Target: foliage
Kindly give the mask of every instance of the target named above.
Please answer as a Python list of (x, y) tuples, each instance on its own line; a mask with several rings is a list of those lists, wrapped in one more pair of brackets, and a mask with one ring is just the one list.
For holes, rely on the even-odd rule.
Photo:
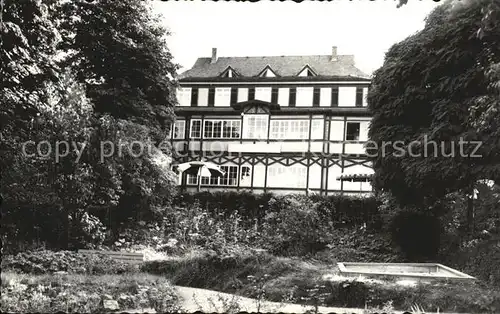
[[(370, 139), (379, 145), (373, 152), (378, 154), (373, 159), (375, 172), (374, 185), (377, 189), (391, 192), (401, 204), (431, 204), (436, 200), (453, 191), (468, 190), (471, 184), (480, 179), (499, 179), (498, 142), (495, 135), (489, 136), (486, 131), (477, 130), (475, 123), (490, 104), (496, 108), (499, 99), (494, 76), (486, 74), (500, 61), (498, 22), (498, 3), (494, 0), (474, 1), (448, 1), (434, 10), (429, 16), (423, 30), (394, 45), (388, 52), (383, 66), (376, 71), (368, 97), (369, 107), (374, 115), (369, 133)], [(470, 157), (476, 145), (465, 145), (463, 153), (459, 153), (459, 139), (466, 141), (483, 141), (483, 145), (475, 154), (482, 154), (483, 158)], [(395, 143), (402, 140), (402, 146), (407, 153), (411, 142), (421, 143), (412, 147), (414, 153), (423, 157), (418, 157), (402, 154), (393, 146), (382, 145), (383, 142)], [(455, 148), (455, 157), (446, 157), (429, 141), (446, 144), (444, 151), (449, 154)], [(474, 108), (480, 102), (486, 103), (471, 120), (469, 110)], [(493, 129), (498, 130), (498, 115), (490, 121)], [(385, 154), (380, 150), (385, 146)], [(429, 156), (424, 158), (425, 150)]]
[(230, 257), (223, 257), (212, 254), (200, 255), (178, 259), (148, 262), (144, 264), (143, 271), (165, 276), (177, 285), (209, 289), (249, 297), (257, 297), (264, 292), (265, 300), (280, 302), (287, 300), (306, 305), (360, 308), (368, 307), (372, 308), (388, 306), (391, 301), (393, 308), (400, 310), (408, 310), (416, 303), (428, 310), (438, 309), (445, 312), (473, 312), (496, 313), (500, 307), (500, 291), (494, 287), (478, 282), (438, 282), (434, 285), (402, 286), (393, 281), (362, 281), (346, 277), (335, 280), (325, 280), (324, 275), (333, 273), (331, 264), (320, 264), (311, 260), (305, 261), (295, 258), (280, 258), (267, 254), (257, 256), (242, 252)]
[(87, 85), (87, 94), (94, 104), (96, 113), (106, 113), (116, 118), (129, 120), (149, 127), (156, 140), (164, 140), (162, 133), (173, 119), (173, 106), (176, 102), (172, 78), (176, 76), (177, 66), (171, 62), (172, 56), (168, 50), (165, 39), (168, 34), (166, 30), (160, 26), (158, 18), (154, 16), (149, 5), (144, 2), (129, 0), (119, 2), (104, 0), (90, 2), (82, 0), (64, 2), (56, 13), (60, 23), (62, 40), (58, 47), (68, 54), (61, 63), (62, 66), (70, 66), (76, 73), (79, 81)]
[(28, 274), (47, 274), (62, 271), (72, 274), (80, 274), (95, 275), (129, 273), (134, 271), (134, 267), (124, 263), (113, 260), (104, 255), (96, 254), (91, 255), (78, 253), (71, 251), (58, 251), (38, 250), (19, 253), (15, 255), (10, 255), (2, 257), (2, 270), (11, 270)]
[[(285, 254), (302, 255), (306, 253), (313, 253), (326, 247), (327, 243), (331, 240), (328, 235), (332, 225), (322, 220), (313, 201), (306, 196), (291, 196), (274, 198), (269, 201), (270, 210), (266, 215), (263, 220), (262, 228), (267, 240), (265, 244), (274, 254)], [(279, 205), (275, 204), (279, 202)]]
[(399, 246), (406, 259), (412, 261), (425, 261), (437, 258), (440, 246), (440, 237), (442, 233), (442, 228), (439, 218), (431, 214), (413, 210), (405, 210), (397, 213), (391, 222), (389, 227), (393, 241)]
[[(274, 195), (270, 193), (260, 194), (256, 194), (244, 191), (240, 192), (201, 192), (193, 194), (187, 193), (179, 193), (173, 202), (177, 206), (184, 207), (197, 201), (200, 207), (204, 210), (209, 213), (221, 214), (226, 217), (236, 212), (242, 217), (243, 223), (249, 223), (253, 224), (255, 220), (260, 221), (271, 211), (276, 212), (289, 209), (290, 204), (287, 196)], [(291, 197), (297, 200), (314, 203), (320, 216), (338, 226), (362, 225), (366, 223), (370, 226), (376, 227), (379, 222), (378, 213), (378, 208), (379, 202), (373, 197), (355, 197), (334, 195), (328, 196), (312, 195), (307, 197), (291, 195)]]
[(179, 300), (172, 286), (163, 278), (142, 274), (134, 276), (128, 275), (108, 275), (102, 276), (62, 275), (23, 276), (19, 274), (2, 272), (1, 301), (1, 312), (15, 312), (52, 313), (56, 312), (81, 313), (95, 313), (104, 311), (103, 300), (114, 298), (118, 300), (119, 305), (122, 310), (130, 309), (153, 308), (158, 312), (179, 312)]
[[(5, 90), (0, 99), (2, 179), (0, 191), (4, 200), (2, 207), (2, 241), (7, 250), (16, 251), (27, 245), (70, 248), (97, 245), (103, 242), (103, 225), (115, 233), (132, 220), (158, 221), (168, 209), (174, 190), (175, 176), (170, 169), (169, 145), (156, 146), (164, 139), (166, 125), (173, 117), (172, 108), (175, 102), (173, 77), (177, 68), (165, 44), (165, 32), (144, 2), (81, 1), (31, 0), (18, 2), (5, 0), (2, 15), (2, 47), (1, 80)], [(50, 145), (52, 150), (45, 157), (34, 153), (35, 147), (44, 143)], [(104, 143), (114, 145), (114, 154), (103, 158)], [(135, 142), (146, 150), (143, 154), (129, 149)], [(61, 149), (61, 157), (55, 156), (55, 148)]]

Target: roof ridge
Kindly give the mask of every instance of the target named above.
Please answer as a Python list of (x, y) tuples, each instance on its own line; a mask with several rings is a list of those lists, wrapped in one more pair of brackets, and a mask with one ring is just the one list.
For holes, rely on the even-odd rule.
[[(218, 59), (231, 58), (260, 58), (279, 57), (326, 57), (330, 58), (332, 56), (330, 55), (268, 55), (266, 56), (223, 56), (216, 58)], [(336, 56), (338, 57), (351, 56), (356, 56), (353, 54), (340, 54)], [(211, 59), (211, 57), (200, 57), (197, 59)]]

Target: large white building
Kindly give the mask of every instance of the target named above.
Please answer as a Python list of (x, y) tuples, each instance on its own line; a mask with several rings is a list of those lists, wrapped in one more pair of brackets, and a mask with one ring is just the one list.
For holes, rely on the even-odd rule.
[(372, 189), (369, 182), (350, 182), (337, 179), (343, 174), (368, 174), (373, 173), (362, 145), (367, 141), (368, 127), (371, 119), (367, 108), (366, 97), (370, 82), (368, 76), (355, 67), (353, 55), (337, 55), (337, 48), (333, 47), (330, 55), (243, 57), (217, 57), (217, 50), (213, 49), (211, 57), (199, 58), (193, 66), (179, 77), (180, 86), (177, 97), (179, 103), (175, 110), (177, 117), (171, 137), (174, 150), (174, 160), (178, 163), (193, 160), (211, 161), (221, 166), (226, 173), (225, 177), (199, 177), (184, 174), (179, 183), (190, 189), (227, 189), (282, 193), (297, 192), (325, 194), (344, 193), (370, 193)]

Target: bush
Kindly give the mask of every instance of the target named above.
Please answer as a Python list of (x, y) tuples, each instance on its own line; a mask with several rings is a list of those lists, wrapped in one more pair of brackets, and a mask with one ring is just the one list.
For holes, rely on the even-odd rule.
[(78, 253), (71, 251), (61, 251), (57, 252), (41, 250), (39, 251), (23, 252), (13, 256), (3, 256), (1, 264), (3, 270), (7, 269), (24, 273), (33, 274), (45, 274), (63, 271), (70, 273), (85, 274), (118, 274), (136, 272), (135, 267), (131, 265), (113, 260), (106, 256), (99, 254), (91, 255)]
[(165, 279), (149, 275), (143, 274), (132, 276), (115, 275), (95, 276), (71, 275), (67, 276), (51, 275), (26, 276), (19, 274), (2, 272), (1, 301), (0, 310), (5, 313), (13, 312), (22, 313), (53, 313), (57, 312), (78, 313), (95, 313), (104, 312), (103, 299), (116, 299), (121, 310), (144, 308), (153, 308), (158, 312), (179, 312), (179, 300), (172, 287)]
[(317, 210), (317, 204), (306, 196), (297, 195), (291, 196), (283, 196), (272, 198), (269, 202), (269, 211), (263, 219), (262, 227), (264, 246), (270, 250), (273, 254), (284, 255), (302, 255), (315, 252), (324, 249), (331, 239), (329, 235), (332, 226), (331, 222), (325, 221), (321, 218)]
[(362, 225), (366, 223), (369, 227), (380, 225), (380, 219), (378, 213), (379, 201), (373, 197), (361, 197), (341, 196), (337, 195), (327, 196), (313, 195), (309, 196), (301, 195), (293, 195), (281, 196), (268, 193), (260, 194), (256, 194), (248, 192), (201, 192), (193, 194), (187, 193), (179, 193), (172, 203), (179, 207), (185, 207), (198, 201), (201, 208), (207, 212), (213, 214), (221, 214), (226, 217), (236, 212), (242, 217), (242, 222), (252, 224), (255, 220), (262, 221), (268, 212), (278, 212), (282, 210), (288, 210), (290, 204), (287, 202), (287, 198), (292, 197), (296, 199), (306, 200), (316, 205), (316, 209), (321, 218), (331, 221), (335, 226), (343, 226)]
[(429, 213), (408, 210), (404, 210), (397, 213), (391, 222), (389, 227), (392, 239), (400, 248), (405, 257), (409, 260), (414, 261), (422, 261), (436, 258), (438, 256), (440, 244), (440, 237), (442, 233), (442, 229), (439, 218)]

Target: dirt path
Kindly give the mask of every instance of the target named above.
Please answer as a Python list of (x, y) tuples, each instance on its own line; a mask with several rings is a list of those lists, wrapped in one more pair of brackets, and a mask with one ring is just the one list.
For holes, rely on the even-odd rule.
[[(179, 296), (182, 299), (181, 306), (184, 312), (191, 313), (198, 311), (209, 313), (215, 312), (218, 313), (227, 313), (244, 311), (249, 312), (257, 312), (258, 308), (258, 304), (257, 300), (233, 295), (210, 290), (186, 287), (175, 286)], [(278, 313), (303, 313), (314, 308), (295, 304), (262, 301), (260, 305), (260, 312), (265, 313), (273, 312)], [(363, 309), (340, 308), (327, 307), (319, 307), (318, 313), (336, 313), (363, 314)]]

